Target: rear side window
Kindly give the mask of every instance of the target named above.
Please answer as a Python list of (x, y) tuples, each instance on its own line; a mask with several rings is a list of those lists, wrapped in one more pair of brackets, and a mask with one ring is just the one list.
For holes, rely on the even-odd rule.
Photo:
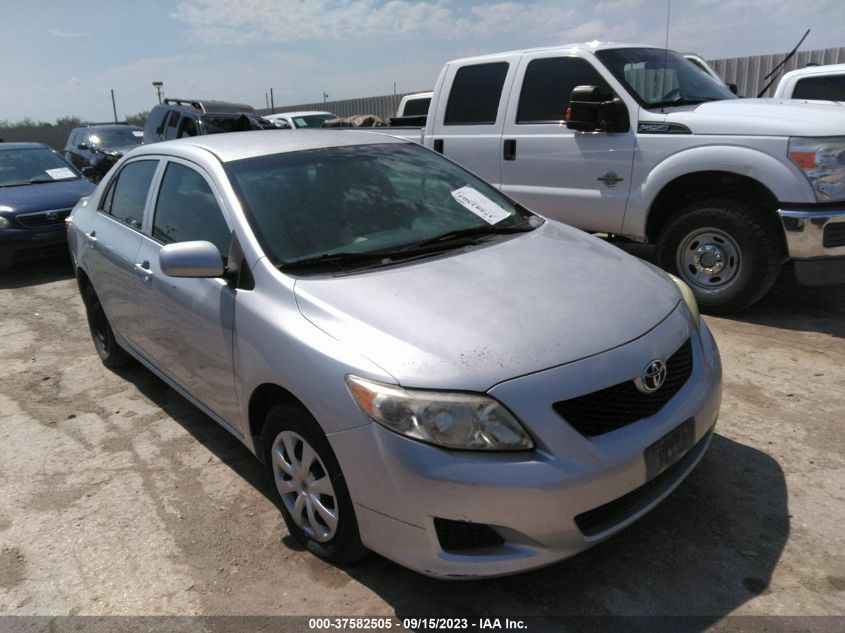
[(124, 167), (106, 195), (103, 210), (119, 220), (136, 229), (140, 229), (142, 222), (144, 209), (148, 193), (158, 162), (153, 160), (132, 162)]
[(180, 113), (177, 111), (172, 111), (168, 120), (167, 125), (165, 131), (165, 139), (172, 139), (176, 138), (177, 134), (177, 129), (180, 117)]
[(798, 80), (792, 98), (822, 100), (826, 100), (845, 101), (845, 74), (837, 75), (809, 77)]
[(423, 116), (428, 114), (431, 98), (421, 98), (417, 99), (409, 100), (406, 104), (403, 112), (404, 116)]
[(558, 123), (564, 121), (572, 90), (579, 85), (591, 85), (598, 86), (610, 91), (609, 86), (591, 64), (584, 59), (572, 57), (533, 59), (526, 69), (519, 101), (516, 123), (521, 124)]
[(455, 76), (447, 105), (444, 125), (495, 125), (502, 90), (508, 69), (507, 62), (499, 62), (464, 67), (460, 68)]
[(210, 187), (202, 175), (190, 168), (177, 163), (170, 163), (166, 169), (157, 199), (152, 231), (153, 237), (165, 244), (188, 241), (203, 240), (213, 243), (224, 257), (228, 254), (231, 231), (227, 224)]

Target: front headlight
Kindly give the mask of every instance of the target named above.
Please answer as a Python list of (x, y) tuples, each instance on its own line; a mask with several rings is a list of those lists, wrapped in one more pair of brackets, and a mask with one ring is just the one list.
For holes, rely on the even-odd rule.
[(691, 314), (697, 329), (700, 325), (700, 313), (697, 301), (691, 288), (680, 278), (674, 275), (667, 273), (678, 287), (685, 302)]
[(7, 218), (3, 216), (0, 216), (0, 230), (8, 229), (12, 227), (11, 221)]
[(841, 200), (845, 199), (845, 137), (792, 137), (789, 142), (788, 151), (789, 157), (804, 173), (813, 188), (818, 201), (823, 202)]
[(393, 431), (409, 437), (450, 449), (493, 451), (527, 450), (533, 448), (533, 442), (519, 423), (502, 405), (488, 396), (471, 394), (408, 389), (380, 383), (349, 375), (346, 379), (349, 390), (358, 405), (371, 419)]

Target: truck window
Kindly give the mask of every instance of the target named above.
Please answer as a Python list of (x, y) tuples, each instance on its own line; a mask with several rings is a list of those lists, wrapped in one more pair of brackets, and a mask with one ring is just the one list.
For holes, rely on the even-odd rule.
[(516, 124), (558, 123), (564, 121), (566, 109), (569, 103), (571, 92), (576, 86), (589, 85), (599, 86), (610, 92), (610, 87), (590, 63), (583, 59), (572, 57), (533, 59), (527, 67), (522, 85), (516, 120)]
[(406, 102), (403, 114), (403, 116), (424, 116), (428, 114), (429, 107), (431, 99), (429, 96), (425, 98), (413, 99)]
[(490, 125), (495, 124), (502, 90), (508, 69), (507, 61), (461, 67), (455, 75), (446, 110), (444, 125)]
[(834, 75), (810, 77), (804, 78), (797, 81), (795, 89), (791, 98), (806, 99), (845, 101), (845, 74), (840, 75)]

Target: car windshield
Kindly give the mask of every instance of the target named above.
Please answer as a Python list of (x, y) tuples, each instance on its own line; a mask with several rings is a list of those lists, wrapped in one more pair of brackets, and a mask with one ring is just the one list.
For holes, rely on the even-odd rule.
[(645, 108), (656, 108), (698, 104), (708, 101), (738, 98), (725, 85), (712, 77), (699, 67), (693, 64), (677, 53), (663, 49), (645, 48), (627, 48), (596, 51), (596, 56)]
[(22, 149), (0, 149), (0, 187), (16, 186), (67, 180), (74, 180), (80, 177), (79, 173), (57, 154), (52, 150), (45, 148), (24, 148)]
[(296, 128), (321, 127), (323, 122), (337, 118), (334, 114), (318, 114), (292, 117), (292, 120)]
[(142, 140), (143, 131), (139, 129), (127, 128), (116, 128), (114, 129), (106, 129), (92, 130), (90, 133), (90, 140), (92, 145), (96, 147), (120, 147), (140, 144)]
[(280, 265), (338, 256), (365, 260), (368, 255), (402, 252), (411, 255), (432, 250), (432, 242), (440, 249), (467, 245), (468, 238), (493, 239), (503, 233), (534, 229), (542, 220), (507, 199), (495, 189), (455, 164), (424, 148), (410, 144), (391, 143), (339, 147), (269, 155), (230, 162), (225, 167), (253, 230), (271, 261)]

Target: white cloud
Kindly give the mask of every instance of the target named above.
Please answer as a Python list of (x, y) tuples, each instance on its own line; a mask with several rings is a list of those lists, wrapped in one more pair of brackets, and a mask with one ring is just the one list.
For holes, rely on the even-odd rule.
[(85, 33), (68, 31), (58, 28), (48, 30), (48, 34), (54, 37), (63, 38), (80, 38), (85, 37), (89, 34)]

